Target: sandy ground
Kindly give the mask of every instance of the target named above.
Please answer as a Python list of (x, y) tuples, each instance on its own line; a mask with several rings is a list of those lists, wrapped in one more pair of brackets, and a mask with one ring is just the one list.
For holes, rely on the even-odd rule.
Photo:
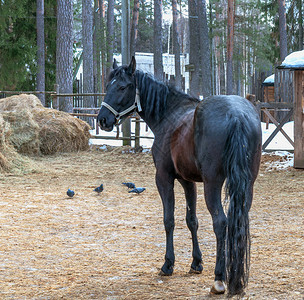
[[(90, 151), (56, 156), (35, 158), (36, 172), (22, 175), (7, 174), (0, 177), (0, 299), (210, 299), (223, 299), (227, 296), (213, 296), (208, 293), (213, 280), (215, 257), (215, 238), (213, 233), (211, 219), (204, 202), (202, 183), (198, 188), (199, 239), (204, 261), (204, 272), (198, 276), (188, 274), (191, 262), (191, 238), (185, 222), (185, 201), (181, 187), (176, 183), (176, 217), (175, 244), (176, 262), (174, 276), (161, 278), (157, 273), (162, 265), (165, 251), (165, 235), (162, 222), (162, 204), (153, 180), (155, 171), (150, 153), (121, 153), (121, 149), (102, 151), (94, 149)], [(279, 159), (272, 156), (264, 156), (259, 177), (255, 186), (255, 194), (250, 216), (252, 243), (250, 280), (244, 299), (304, 299), (304, 217), (304, 170), (287, 169), (279, 171), (269, 166), (269, 162)], [(146, 187), (146, 191), (140, 195), (129, 194), (126, 187), (122, 186), (122, 181), (132, 181), (138, 186)], [(102, 182), (105, 190), (99, 195), (92, 190)], [(66, 191), (69, 187), (75, 191), (74, 199), (67, 198)]]

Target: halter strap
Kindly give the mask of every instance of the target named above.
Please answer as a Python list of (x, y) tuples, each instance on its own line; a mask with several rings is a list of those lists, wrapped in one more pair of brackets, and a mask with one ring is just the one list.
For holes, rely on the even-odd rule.
[(140, 93), (138, 89), (136, 87), (136, 95), (134, 103), (128, 108), (122, 111), (123, 112), (118, 112), (110, 105), (108, 103), (102, 102), (101, 106), (103, 106), (110, 110), (114, 115), (118, 124), (119, 120), (120, 122), (121, 117), (127, 114), (133, 110), (136, 109), (140, 112), (142, 111), (142, 108), (140, 102)]

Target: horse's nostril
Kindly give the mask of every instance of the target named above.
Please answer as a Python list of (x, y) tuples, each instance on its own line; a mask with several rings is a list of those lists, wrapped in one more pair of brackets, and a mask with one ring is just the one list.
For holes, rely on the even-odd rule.
[(103, 118), (98, 122), (100, 122), (100, 126), (103, 127), (105, 126), (106, 120), (107, 119)]

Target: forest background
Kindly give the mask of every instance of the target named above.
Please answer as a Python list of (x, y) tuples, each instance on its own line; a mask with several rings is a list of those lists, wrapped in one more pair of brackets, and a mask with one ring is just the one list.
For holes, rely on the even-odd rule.
[[(178, 53), (190, 55), (188, 70), (191, 74), (190, 92), (195, 95), (224, 94), (238, 94), (243, 96), (250, 91), (251, 77), (257, 72), (271, 73), (278, 64), (291, 52), (303, 49), (303, 0), (211, 0), (207, 1), (163, 0), (146, 1), (140, 0), (128, 0), (131, 9), (127, 12), (130, 27), (126, 28), (124, 21), (124, 10), (123, 6), (126, 1), (102, 0), (1, 0), (0, 5), (0, 90), (21, 91), (54, 91), (54, 84), (59, 84), (62, 93), (72, 92), (75, 76), (80, 60), (83, 64), (84, 92), (104, 92), (105, 79), (113, 61), (113, 54), (121, 53), (125, 50), (123, 35), (127, 30), (128, 40), (129, 56), (137, 52), (154, 53), (155, 76), (162, 81), (161, 62), (155, 60), (164, 53), (171, 53), (176, 55), (175, 63), (178, 67)], [(61, 110), (71, 111), (73, 103), (69, 105), (60, 105)], [(176, 85), (180, 87), (180, 75), (176, 67)], [(50, 105), (49, 100), (42, 99), (46, 107)]]

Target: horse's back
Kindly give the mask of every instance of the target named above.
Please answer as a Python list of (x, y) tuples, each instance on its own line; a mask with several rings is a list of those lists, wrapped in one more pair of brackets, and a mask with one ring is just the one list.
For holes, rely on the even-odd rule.
[(248, 147), (250, 153), (254, 153), (259, 151), (261, 140), (261, 128), (259, 116), (254, 106), (247, 100), (238, 96), (233, 95), (229, 96), (215, 96), (209, 97), (199, 103), (196, 110), (195, 117), (195, 130), (194, 137), (197, 157), (200, 161), (202, 171), (208, 169), (213, 171), (211, 172), (221, 172), (222, 159), (225, 147), (231, 133), (230, 131), (233, 130), (233, 124), (238, 123), (246, 134), (249, 143)]
[(220, 128), (220, 125), (226, 126), (226, 123), (230, 121), (233, 117), (237, 118), (241, 118), (243, 117), (247, 119), (249, 123), (252, 123), (252, 126), (260, 126), (259, 122), (259, 117), (257, 112), (253, 105), (247, 100), (239, 96), (233, 95), (228, 96), (221, 95), (209, 97), (199, 103), (197, 107), (196, 114), (201, 116), (207, 124), (208, 128), (210, 123), (219, 122), (215, 128)]

